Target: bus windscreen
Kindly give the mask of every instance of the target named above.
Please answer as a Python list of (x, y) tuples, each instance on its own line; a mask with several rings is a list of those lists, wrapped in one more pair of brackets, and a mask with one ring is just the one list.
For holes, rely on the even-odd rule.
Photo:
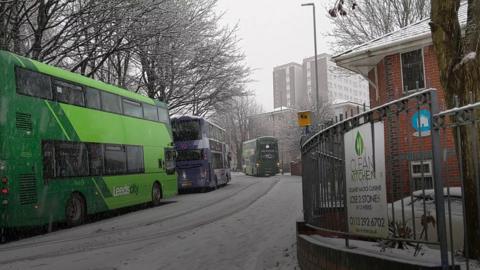
[(174, 140), (175, 141), (189, 141), (202, 139), (201, 138), (200, 120), (189, 120), (187, 121), (174, 121), (172, 124), (172, 129)]

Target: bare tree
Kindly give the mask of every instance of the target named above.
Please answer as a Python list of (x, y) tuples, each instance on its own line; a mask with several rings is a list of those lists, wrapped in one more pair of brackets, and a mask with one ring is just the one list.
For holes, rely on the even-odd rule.
[(236, 28), (219, 27), (219, 16), (214, 10), (217, 0), (14, 0), (1, 0), (0, 5), (0, 49), (6, 50), (107, 82), (129, 88), (168, 103), (172, 113), (182, 113), (187, 111), (196, 115), (204, 115), (213, 110), (217, 102), (227, 101), (233, 97), (245, 95), (244, 85), (250, 72), (244, 63), (244, 55), (237, 47)]
[(142, 82), (148, 95), (153, 98), (157, 98), (168, 103), (172, 113), (182, 113), (187, 111), (195, 115), (204, 115), (213, 109), (216, 103), (230, 100), (232, 97), (245, 95), (244, 84), (250, 71), (244, 64), (244, 54), (238, 50), (236, 34), (237, 28), (222, 28), (218, 27), (219, 16), (215, 15), (213, 9), (217, 0), (202, 0), (200, 1), (171, 1), (170, 6), (170, 13), (160, 27), (167, 30), (160, 35), (154, 36), (148, 46), (141, 46), (138, 51), (138, 57), (140, 61), (142, 73)]
[(236, 161), (236, 169), (241, 171), (243, 163), (242, 157), (243, 147), (243, 142), (248, 140), (249, 130), (249, 116), (263, 112), (262, 107), (258, 105), (253, 97), (249, 96), (242, 97), (237, 97), (218, 105), (216, 113), (212, 115), (212, 118), (223, 127), (226, 129), (227, 135), (227, 142), (231, 147), (231, 149)]
[(335, 37), (334, 46), (335, 50), (344, 51), (358, 45), (384, 35), (421, 19), (428, 18), (429, 12), (429, 0), (363, 0), (351, 1), (336, 0), (333, 8), (329, 10), (331, 23), (334, 27), (332, 32), (328, 33), (329, 36)]
[[(459, 23), (458, 12), (461, 4), (461, 0), (433, 0), (431, 4), (431, 25), (432, 39), (441, 76), (441, 82), (446, 94), (446, 102), (450, 108), (455, 107), (454, 96), (459, 96), (465, 103), (469, 102), (470, 90), (476, 98), (480, 97), (480, 64), (479, 60), (480, 48), (480, 0), (468, 0), (467, 24), (463, 27)], [(473, 162), (479, 155), (472, 148), (472, 143), (480, 138), (461, 128), (462, 145), (460, 145), (462, 155), (460, 157), (463, 161), (463, 176), (466, 205), (466, 220), (468, 228), (468, 234), (465, 239), (469, 239), (466, 243), (473, 258), (480, 258), (480, 242), (475, 240), (480, 238), (480, 228), (476, 196), (479, 189), (475, 180), (476, 170)], [(480, 131), (478, 127), (476, 133)]]

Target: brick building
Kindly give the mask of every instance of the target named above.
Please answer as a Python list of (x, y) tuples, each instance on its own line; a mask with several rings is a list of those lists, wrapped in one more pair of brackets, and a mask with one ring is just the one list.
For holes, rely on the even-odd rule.
[[(361, 74), (369, 79), (370, 106), (373, 108), (422, 89), (434, 88), (438, 90), (438, 97), (441, 110), (446, 108), (444, 91), (440, 82), (440, 74), (433, 48), (429, 24), (430, 18), (423, 20), (360, 45), (348, 51), (332, 57), (337, 65)], [(427, 187), (432, 186), (434, 181), (432, 163), (431, 139), (429, 132), (417, 133), (414, 126), (414, 114), (417, 110), (415, 102), (410, 102), (408, 114), (402, 114), (398, 117), (390, 115), (385, 119), (385, 152), (387, 179), (387, 185), (389, 201), (397, 199), (405, 194), (409, 187), (409, 180), (412, 180), (416, 190), (422, 185), (419, 181), (422, 171), (422, 165)], [(441, 170), (446, 183), (459, 186), (459, 174), (452, 131), (441, 132), (441, 140), (443, 148), (444, 164), (449, 164)], [(464, 23), (467, 16), (467, 9), (464, 3), (459, 10), (459, 20)], [(397, 184), (392, 187), (392, 179), (402, 179)], [(429, 110), (427, 106), (419, 109)], [(425, 121), (429, 121), (428, 116)]]

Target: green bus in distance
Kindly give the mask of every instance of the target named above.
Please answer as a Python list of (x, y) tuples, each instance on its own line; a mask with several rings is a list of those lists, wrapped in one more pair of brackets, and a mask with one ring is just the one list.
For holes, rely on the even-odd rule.
[(161, 199), (171, 197), (177, 193), (172, 136), (167, 107), (165, 104), (120, 88), (4, 51), (0, 51), (0, 228), (3, 235), (6, 229), (42, 225), (54, 222), (66, 222), (72, 226), (81, 224), (87, 215), (148, 202), (158, 205)]
[(257, 138), (247, 141), (243, 142), (243, 150), (242, 154), (243, 160), (243, 170), (245, 174), (255, 176), (271, 176), (277, 174), (279, 171), (279, 167), (278, 142), (276, 138), (266, 136)]

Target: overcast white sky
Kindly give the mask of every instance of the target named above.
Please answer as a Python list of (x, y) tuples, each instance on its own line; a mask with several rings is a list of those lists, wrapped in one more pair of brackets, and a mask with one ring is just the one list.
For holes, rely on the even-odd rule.
[(316, 3), (318, 53), (331, 52), (327, 39), (321, 34), (332, 28), (326, 16), (327, 3), (332, 1), (317, 0), (219, 0), (217, 8), (219, 12), (225, 12), (223, 23), (230, 25), (240, 24), (238, 34), (241, 41), (239, 46), (246, 54), (247, 65), (255, 70), (252, 76), (253, 82), (248, 86), (256, 95), (257, 101), (267, 110), (273, 110), (273, 80), (272, 75), (273, 67), (291, 62), (301, 63), (304, 58), (314, 56), (312, 7), (301, 7), (301, 3), (312, 2)]

